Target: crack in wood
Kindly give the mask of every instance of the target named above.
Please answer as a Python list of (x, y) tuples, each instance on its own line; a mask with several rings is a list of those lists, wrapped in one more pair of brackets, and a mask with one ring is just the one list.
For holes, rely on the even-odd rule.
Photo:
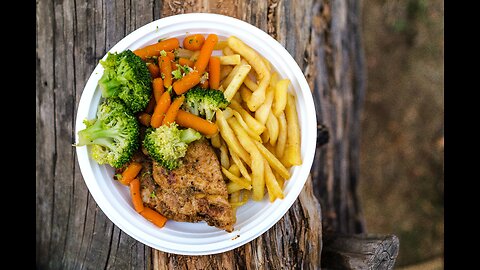
[(267, 22), (267, 33), (275, 39), (277, 39), (277, 11), (278, 1), (280, 0), (270, 0), (268, 1)]

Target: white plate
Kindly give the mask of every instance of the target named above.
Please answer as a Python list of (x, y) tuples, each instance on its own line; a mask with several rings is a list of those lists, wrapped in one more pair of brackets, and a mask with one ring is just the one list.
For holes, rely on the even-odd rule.
[[(89, 190), (96, 202), (110, 220), (128, 235), (149, 246), (165, 252), (187, 255), (203, 255), (221, 253), (243, 245), (259, 236), (274, 225), (288, 210), (297, 198), (307, 179), (314, 157), (316, 141), (316, 114), (310, 89), (302, 72), (290, 54), (277, 41), (261, 30), (243, 21), (222, 15), (202, 13), (190, 13), (163, 18), (148, 24), (134, 31), (111, 48), (109, 52), (118, 52), (128, 49), (133, 50), (156, 42), (161, 38), (177, 37), (182, 40), (186, 33), (216, 33), (220, 39), (235, 35), (268, 59), (282, 78), (288, 78), (292, 82), (289, 91), (295, 91), (298, 115), (301, 129), (301, 152), (303, 165), (291, 168), (292, 178), (285, 183), (285, 199), (270, 203), (267, 195), (262, 202), (249, 202), (237, 210), (237, 221), (234, 225), (235, 230), (231, 233), (209, 226), (205, 222), (193, 223), (167, 221), (165, 228), (158, 228), (133, 210), (128, 187), (122, 185), (112, 179), (114, 171), (110, 166), (99, 165), (89, 157), (88, 147), (76, 147), (77, 155), (82, 175)], [(75, 131), (78, 142), (78, 131), (84, 129), (83, 119), (94, 119), (101, 95), (98, 82), (103, 73), (103, 68), (99, 63), (92, 73), (83, 91), (78, 108)]]

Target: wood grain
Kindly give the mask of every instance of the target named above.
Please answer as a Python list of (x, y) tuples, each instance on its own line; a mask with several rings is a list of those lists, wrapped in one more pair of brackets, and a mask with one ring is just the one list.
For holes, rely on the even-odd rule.
[(367, 234), (345, 235), (338, 234), (333, 236), (328, 236), (324, 238), (325, 244), (324, 255), (330, 259), (322, 261), (322, 268), (329, 269), (393, 269), (399, 249), (399, 239), (394, 235), (381, 235)]
[[(160, 0), (140, 1), (93, 0), (81, 1), (68, 0), (60, 1), (37, 0), (36, 33), (37, 37), (36, 66), (36, 158), (39, 162), (36, 166), (36, 265), (38, 269), (276, 269), (318, 269), (324, 260), (330, 260), (322, 252), (322, 222), (325, 232), (359, 233), (365, 230), (356, 191), (358, 168), (359, 119), (363, 101), (365, 76), (360, 35), (359, 4), (353, 0), (326, 1), (320, 0), (280, 0), (258, 1), (251, 0), (197, 1)], [(106, 217), (90, 195), (80, 172), (73, 147), (75, 116), (79, 100), (88, 77), (98, 62), (113, 45), (136, 29), (154, 20), (171, 15), (190, 12), (213, 12), (238, 18), (257, 26), (278, 40), (294, 58), (304, 73), (313, 92), (319, 124), (323, 124), (322, 144), (318, 144), (312, 173), (298, 199), (284, 217), (262, 236), (235, 250), (211, 256), (183, 256), (165, 253), (141, 244), (120, 230)]]

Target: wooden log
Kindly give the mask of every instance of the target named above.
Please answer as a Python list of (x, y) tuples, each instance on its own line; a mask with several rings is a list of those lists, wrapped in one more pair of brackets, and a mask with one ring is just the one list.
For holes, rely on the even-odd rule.
[(322, 263), (322, 268), (329, 269), (393, 269), (399, 249), (399, 239), (394, 235), (377, 235), (371, 234), (343, 235), (337, 234), (332, 236), (325, 235), (323, 239), (324, 241), (324, 248), (322, 254), (323, 258)]
[[(315, 76), (310, 77), (314, 82), (314, 99), (316, 107), (318, 122), (328, 129), (328, 143), (323, 147), (317, 150), (312, 171), (316, 197), (319, 198), (322, 208), (324, 232), (349, 234), (365, 232), (365, 226), (356, 190), (359, 174), (359, 152), (360, 118), (365, 90), (365, 76), (363, 51), (361, 39), (360, 18), (360, 9), (359, 2), (354, 0), (345, 0), (341, 1), (316, 1), (319, 12), (314, 18), (312, 26), (312, 47), (316, 50), (306, 58), (311, 59), (311, 63)], [(327, 139), (319, 137), (319, 141)]]

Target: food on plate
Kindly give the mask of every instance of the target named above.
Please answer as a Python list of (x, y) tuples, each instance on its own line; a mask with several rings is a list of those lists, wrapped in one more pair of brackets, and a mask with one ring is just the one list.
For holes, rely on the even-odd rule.
[(188, 50), (195, 51), (200, 50), (202, 47), (205, 40), (204, 36), (201, 34), (192, 34), (194, 35), (189, 35), (185, 37), (183, 43), (183, 47)]
[(264, 57), (237, 37), (231, 36), (223, 40), (215, 34), (190, 33), (183, 39), (167, 38), (134, 50), (110, 53), (101, 62), (105, 72), (99, 82), (103, 97), (95, 120), (85, 120), (86, 128), (79, 132), (79, 142), (77, 146), (90, 145), (90, 155), (100, 164), (108, 164), (115, 168), (114, 179), (129, 187), (133, 208), (141, 215), (161, 228), (169, 220), (192, 222), (204, 221), (209, 225), (229, 232), (233, 231), (236, 220), (236, 210), (250, 200), (261, 201), (268, 195), (268, 200), (272, 202), (285, 198), (284, 183), (291, 178), (290, 167), (302, 164), (300, 148), (300, 127), (297, 115), (295, 97), (289, 90), (291, 86), (289, 79), (281, 77)]
[(121, 175), (117, 176), (117, 180), (119, 180), (119, 182), (125, 185), (129, 185), (131, 181), (133, 181), (138, 174), (142, 168), (142, 166), (140, 163), (136, 162), (130, 162), (127, 167), (122, 173)]
[(185, 101), (183, 105), (185, 110), (198, 116), (204, 117), (207, 121), (212, 121), (215, 115), (216, 109), (225, 109), (229, 103), (225, 97), (223, 92), (219, 90), (213, 89), (203, 89), (197, 86), (189, 91), (185, 94)]
[(170, 39), (159, 40), (159, 42), (134, 50), (133, 52), (138, 56), (145, 60), (149, 57), (158, 57), (163, 50), (165, 52), (174, 50), (179, 47), (179, 40), (176, 38), (168, 38)]
[(158, 128), (150, 128), (146, 131), (144, 140), (143, 141), (143, 146), (151, 158), (162, 166), (170, 170), (178, 168), (182, 163), (181, 158), (185, 156), (187, 151), (188, 145), (190, 143), (201, 138), (201, 133), (190, 128), (186, 129), (178, 129), (178, 126), (175, 122), (168, 125), (163, 125)]
[(228, 202), (228, 195), (225, 183), (220, 169), (220, 165), (218, 159), (214, 150), (206, 140), (202, 139), (194, 142), (189, 146), (185, 157), (183, 160), (183, 165), (174, 170), (169, 170), (160, 165), (160, 163), (153, 162), (153, 177), (158, 186), (155, 198), (150, 198), (156, 208), (168, 218), (173, 220), (193, 222), (204, 220), (210, 225), (218, 227), (228, 231), (233, 231), (233, 214), (231, 205)]
[(136, 118), (120, 100), (116, 98), (110, 98), (104, 100), (99, 106), (97, 111), (96, 118), (91, 120), (83, 120), (86, 128), (78, 132), (78, 140), (77, 147), (87, 145), (91, 146), (90, 153), (93, 159), (100, 164), (108, 164), (113, 167), (118, 168), (129, 162), (133, 154), (139, 146), (139, 126)]
[(151, 93), (151, 76), (147, 67), (143, 61), (130, 50), (126, 50), (119, 53), (108, 53), (106, 60), (100, 60), (100, 64), (104, 67), (104, 72), (99, 81), (99, 85), (102, 91), (102, 96), (105, 98), (117, 97), (121, 99), (130, 110), (134, 113), (144, 110), (149, 101)]

